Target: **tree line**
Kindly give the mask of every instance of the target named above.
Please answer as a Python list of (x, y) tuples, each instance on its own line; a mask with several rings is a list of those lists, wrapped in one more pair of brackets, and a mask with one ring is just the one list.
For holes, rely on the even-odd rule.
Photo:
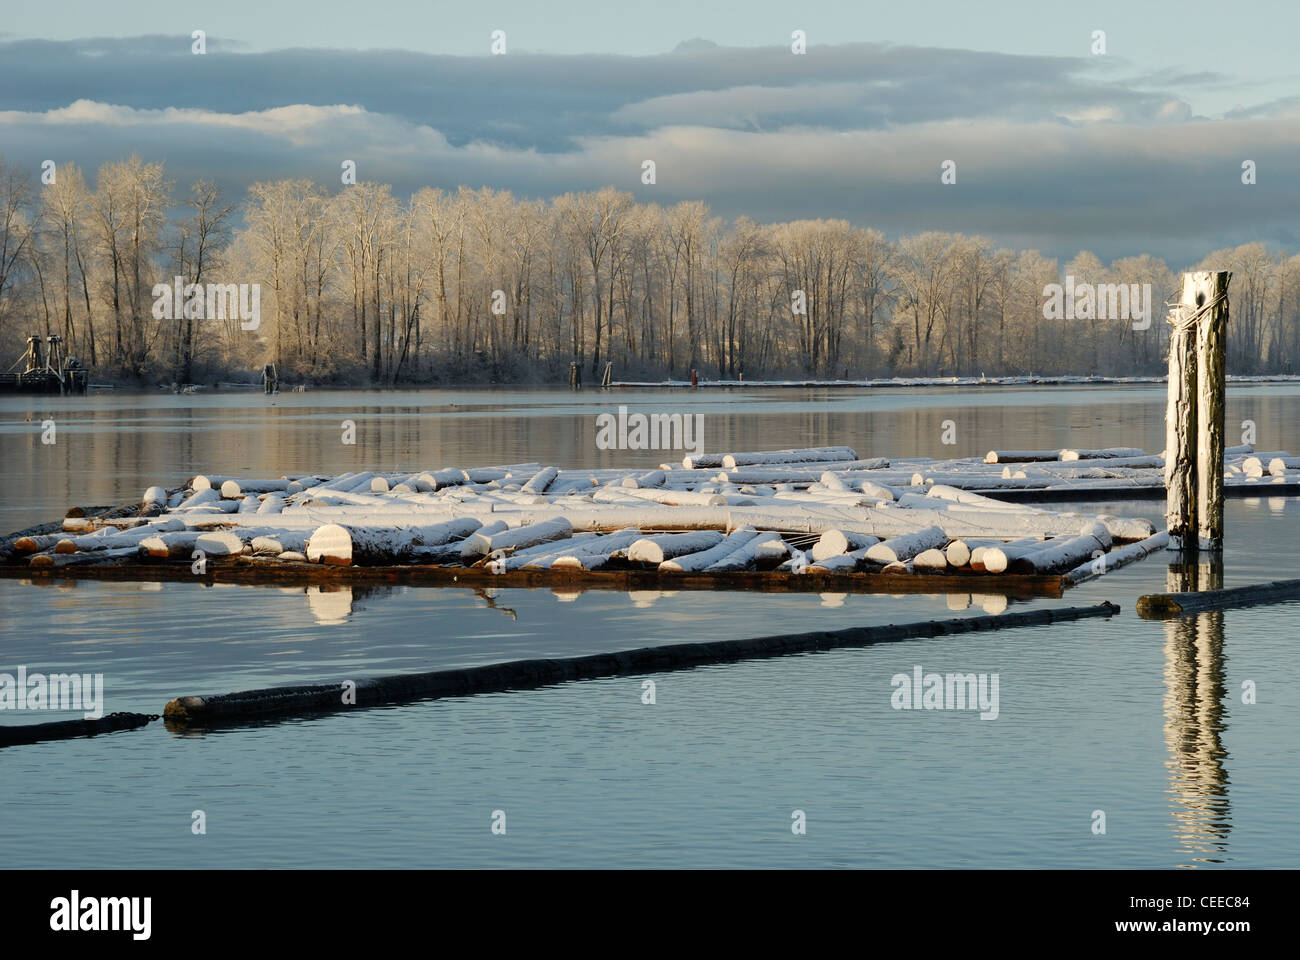
[[(204, 179), (178, 194), (162, 165), (133, 157), (101, 166), (92, 182), (71, 162), (57, 165), (50, 180), (0, 162), (0, 343), (15, 357), (29, 335), (59, 335), (98, 379), (162, 383), (246, 379), (266, 362), (276, 362), (282, 380), (319, 383), (552, 382), (564, 379), (571, 362), (593, 378), (611, 361), (617, 378), (721, 378), (1101, 374), (1115, 376), (1164, 372), (1166, 303), (1178, 298), (1178, 276), (1160, 259), (1143, 254), (1106, 263), (1084, 251), (1063, 265), (1032, 250), (1001, 249), (984, 237), (930, 231), (890, 241), (882, 232), (833, 218), (761, 224), (743, 216), (727, 223), (698, 200), (663, 207), (610, 187), (531, 201), (491, 188), (422, 189), (403, 201), (387, 186), (363, 181), (332, 192), (305, 178), (255, 183), (238, 202)], [(1292, 372), (1300, 353), (1300, 258), (1254, 243), (1212, 253), (1191, 269), (1232, 269), (1229, 368), (1234, 373)], [(1146, 330), (1122, 319), (1045, 317), (1045, 289), (1068, 276), (1087, 284), (1150, 284), (1153, 321)], [(254, 331), (232, 317), (157, 317), (155, 285), (258, 283), (262, 318)]]

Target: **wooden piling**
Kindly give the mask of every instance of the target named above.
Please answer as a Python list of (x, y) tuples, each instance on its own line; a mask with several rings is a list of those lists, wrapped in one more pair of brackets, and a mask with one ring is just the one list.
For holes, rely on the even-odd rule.
[(1226, 380), (1225, 348), (1228, 313), (1227, 289), (1231, 274), (1226, 271), (1201, 271), (1184, 274), (1181, 301), (1171, 312), (1165, 464), (1166, 522), (1170, 537), (1169, 549), (1196, 548), (1213, 551), (1222, 550), (1224, 485), (1223, 474)]
[(1190, 285), (1199, 317), (1196, 327), (1197, 367), (1197, 522), (1199, 550), (1222, 551), (1224, 507), (1224, 485), (1223, 472), (1226, 387), (1226, 328), (1228, 317), (1228, 285), (1232, 274), (1226, 271), (1192, 273), (1185, 277), (1184, 298), (1186, 302)]
[(1195, 542), (1197, 531), (1196, 463), (1194, 453), (1197, 435), (1196, 412), (1196, 341), (1194, 320), (1195, 308), (1188, 304), (1191, 274), (1186, 274), (1183, 302), (1172, 310), (1168, 319), (1171, 326), (1169, 345), (1165, 459), (1166, 523), (1170, 537), (1169, 548), (1180, 550)]

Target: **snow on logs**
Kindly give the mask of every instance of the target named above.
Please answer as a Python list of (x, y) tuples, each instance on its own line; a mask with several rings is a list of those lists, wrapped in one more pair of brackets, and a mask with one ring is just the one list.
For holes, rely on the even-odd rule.
[(722, 467), (731, 469), (741, 466), (763, 464), (828, 463), (838, 461), (858, 461), (857, 453), (851, 448), (846, 446), (827, 447), (719, 454), (707, 454), (683, 459), (682, 466), (687, 469)]
[(870, 560), (884, 564), (903, 562), (913, 558), (927, 550), (945, 547), (950, 539), (939, 526), (930, 526), (917, 531), (890, 538), (867, 548), (865, 556)]
[(665, 534), (640, 538), (630, 545), (627, 556), (630, 561), (653, 564), (657, 566), (673, 558), (707, 550), (715, 546), (723, 540), (723, 534), (714, 530), (700, 530), (673, 534)]
[[(1064, 512), (991, 498), (999, 488), (1066, 488), (1095, 484), (1122, 489), (1157, 478), (1159, 460), (1132, 448), (1041, 451), (991, 451), (987, 458), (917, 459), (862, 459), (847, 446), (703, 455), (653, 469), (561, 469), (536, 463), (381, 474), (369, 472), (258, 479), (196, 475), (185, 489), (150, 488), (140, 500), (138, 515), (69, 516), (61, 536), (39, 530), (3, 545), (7, 556), (125, 558), (188, 560), (196, 549), (213, 558), (250, 556), (333, 566), (449, 564), (503, 573), (515, 570), (655, 569), (670, 575), (777, 569), (784, 573), (881, 571), (906, 575), (1055, 574), (1079, 568), (1115, 543), (1145, 544), (1156, 532), (1147, 520)], [(1224, 461), (1230, 475), (1266, 483), (1265, 471), (1283, 473), (1300, 465), (1286, 454), (1234, 452)], [(1146, 553), (1120, 547), (1114, 552), (1117, 564)]]
[(462, 545), (461, 556), (468, 563), (478, 559), (504, 550), (512, 551), (538, 544), (572, 537), (574, 528), (570, 521), (562, 516), (488, 535), (475, 534), (467, 537)]
[(482, 525), (474, 518), (462, 518), (429, 525), (401, 527), (346, 526), (341, 524), (325, 524), (311, 533), (307, 542), (306, 556), (309, 561), (337, 565), (400, 563), (409, 558), (416, 546), (435, 546), (468, 536)]

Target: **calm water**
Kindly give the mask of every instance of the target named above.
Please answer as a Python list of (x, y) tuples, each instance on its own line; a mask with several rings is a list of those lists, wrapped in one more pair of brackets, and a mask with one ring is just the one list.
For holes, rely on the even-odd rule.
[[(0, 835), (8, 866), (1089, 866), (1297, 866), (1300, 840), (1291, 818), (1300, 795), (1300, 671), (1294, 656), (1300, 604), (1231, 611), (1175, 626), (1139, 620), (1132, 601), (1167, 584), (1164, 558), (1156, 557), (1034, 606), (1118, 601), (1121, 617), (658, 674), (655, 705), (643, 705), (641, 676), (571, 684), (540, 690), (425, 703), (191, 736), (172, 735), (157, 722), (141, 731), (0, 750)], [(126, 503), (152, 483), (175, 485), (194, 472), (270, 475), (296, 470), (416, 469), (536, 460), (567, 466), (654, 464), (681, 454), (596, 451), (594, 416), (626, 403), (633, 411), (704, 413), (708, 449), (851, 443), (862, 455), (969, 456), (994, 447), (1163, 446), (1163, 395), (1161, 388), (836, 391), (772, 390), (742, 394), (510, 392), (311, 393), (302, 395), (128, 395), (0, 400), (0, 529), (59, 517), (70, 503)], [(861, 596), (409, 588), (358, 590), (0, 580), (0, 670), (103, 672), (107, 710), (154, 712), (175, 695), (715, 638), (980, 614), (1006, 603), (997, 596)], [(1229, 501), (1225, 585), (1299, 575), (1293, 551), (1300, 501)], [(928, 672), (998, 673), (1001, 711), (994, 722), (965, 711), (894, 711), (890, 678), (919, 666)], [(1255, 420), (1258, 448), (1300, 450), (1300, 387), (1234, 388), (1228, 421)], [(1160, 503), (1081, 505), (1080, 510), (1158, 517)], [(13, 713), (0, 720), (27, 723), (73, 715)], [(40, 444), (41, 420), (56, 420), (57, 444)], [(357, 445), (340, 444), (342, 420), (357, 422)], [(808, 835), (791, 835), (793, 810), (806, 812)], [(939, 442), (947, 419), (957, 422), (957, 447)], [(192, 810), (206, 813), (207, 835), (190, 833)], [(493, 810), (506, 811), (507, 835), (491, 834)], [(1105, 810), (1107, 834), (1092, 834), (1092, 811)], [(1258, 703), (1241, 702), (1245, 682), (1256, 684)]]

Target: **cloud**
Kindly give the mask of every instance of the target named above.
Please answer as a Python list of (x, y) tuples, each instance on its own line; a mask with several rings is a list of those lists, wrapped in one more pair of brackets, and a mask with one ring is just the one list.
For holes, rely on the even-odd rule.
[[(1300, 200), (1300, 109), (1287, 100), (1243, 109), (1225, 120), (1196, 117), (1179, 90), (1139, 87), (1091, 70), (1086, 60), (862, 44), (813, 48), (803, 57), (784, 49), (703, 48), (652, 57), (543, 56), (441, 57), (398, 51), (287, 50), (271, 54), (189, 54), (175, 37), (0, 44), (0, 88), (21, 92), (23, 101), (0, 113), (0, 147), (11, 161), (37, 170), (41, 160), (74, 161), (87, 172), (133, 152), (164, 163), (182, 186), (200, 177), (214, 178), (234, 196), (254, 181), (303, 176), (337, 188), (341, 161), (356, 160), (361, 178), (391, 183), (400, 196), (424, 186), (491, 186), (534, 197), (613, 184), (648, 202), (706, 199), (719, 215), (772, 220), (839, 216), (896, 236), (931, 229), (962, 231), (1065, 258), (1084, 248), (1108, 258), (1149, 251), (1183, 263), (1219, 246), (1258, 239), (1285, 244)], [(938, 165), (949, 158), (958, 164), (957, 185), (941, 185)], [(1241, 161), (1259, 164), (1258, 186), (1240, 184)], [(641, 162), (656, 160), (658, 184), (640, 184)], [(1215, 82), (1215, 76), (1188, 75), (1188, 82)]]

